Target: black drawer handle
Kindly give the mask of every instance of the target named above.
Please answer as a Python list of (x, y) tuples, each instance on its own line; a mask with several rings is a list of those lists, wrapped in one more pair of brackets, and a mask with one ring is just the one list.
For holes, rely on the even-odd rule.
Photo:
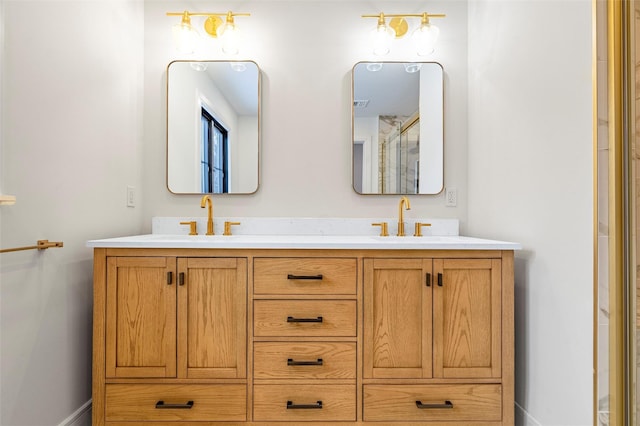
[(290, 323), (322, 323), (323, 321), (323, 317), (321, 316), (316, 317), (318, 318), (296, 318), (289, 316), (287, 318), (287, 322)]
[(323, 359), (318, 357), (317, 361), (296, 361), (290, 358), (287, 361), (287, 365), (290, 366), (322, 366), (323, 364)]
[(295, 404), (291, 401), (287, 401), (287, 404), (286, 409), (322, 409), (323, 407), (322, 402), (321, 400), (316, 402), (316, 404)]
[(288, 274), (286, 279), (293, 280), (320, 280), (324, 279), (322, 274), (314, 275), (298, 275)]
[(422, 409), (451, 409), (453, 408), (453, 404), (452, 402), (447, 400), (442, 404), (433, 404), (427, 403), (423, 404), (420, 400), (417, 400), (416, 403), (417, 408)]
[(194, 406), (194, 401), (189, 401), (185, 404), (167, 404), (163, 401), (161, 400), (156, 403), (155, 408), (158, 409), (190, 409)]

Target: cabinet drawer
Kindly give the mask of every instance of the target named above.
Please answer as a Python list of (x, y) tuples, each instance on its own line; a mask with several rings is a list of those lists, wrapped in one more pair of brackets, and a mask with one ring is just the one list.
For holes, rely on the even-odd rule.
[(356, 421), (356, 386), (344, 385), (254, 385), (254, 421), (289, 421), (293, 422), (314, 421)]
[(324, 258), (256, 258), (254, 262), (254, 294), (285, 294), (289, 295), (302, 294), (356, 294), (356, 259)]
[(495, 384), (462, 384), (460, 385), (364, 385), (364, 421), (501, 421), (501, 385)]
[(356, 300), (255, 300), (254, 305), (254, 336), (356, 336)]
[(342, 342), (254, 342), (254, 379), (356, 379), (356, 343)]
[(106, 384), (105, 415), (107, 421), (246, 421), (246, 384), (184, 385), (146, 384)]

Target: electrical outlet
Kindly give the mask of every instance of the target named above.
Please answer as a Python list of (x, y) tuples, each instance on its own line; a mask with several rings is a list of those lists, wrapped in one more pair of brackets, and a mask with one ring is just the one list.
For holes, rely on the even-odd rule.
[(136, 198), (135, 195), (135, 188), (132, 186), (127, 186), (127, 196), (126, 203), (127, 207), (135, 207)]
[(445, 191), (445, 206), (449, 206), (453, 207), (457, 206), (457, 189), (455, 188), (446, 188)]

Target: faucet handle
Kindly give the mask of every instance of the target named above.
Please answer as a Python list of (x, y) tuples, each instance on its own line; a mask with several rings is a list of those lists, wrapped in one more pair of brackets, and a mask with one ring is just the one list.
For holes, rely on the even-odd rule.
[(223, 235), (228, 236), (232, 235), (231, 230), (231, 226), (238, 225), (242, 224), (240, 223), (242, 222), (235, 222), (225, 221), (224, 226), (224, 231)]
[(422, 235), (422, 227), (425, 226), (431, 226), (431, 224), (429, 223), (420, 223), (416, 222), (415, 225), (415, 229), (414, 236), (417, 237), (421, 237)]
[(198, 235), (197, 232), (197, 222), (195, 221), (186, 221), (184, 222), (180, 222), (181, 225), (188, 225), (190, 226), (190, 230), (189, 235)]
[(379, 226), (381, 227), (380, 236), (388, 236), (388, 227), (387, 222), (381, 222), (379, 223), (372, 223), (372, 226)]

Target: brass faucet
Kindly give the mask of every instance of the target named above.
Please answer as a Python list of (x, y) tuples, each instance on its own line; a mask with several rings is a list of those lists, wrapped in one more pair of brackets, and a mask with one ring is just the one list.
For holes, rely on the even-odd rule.
[(208, 209), (207, 230), (206, 235), (214, 235), (213, 216), (213, 204), (210, 195), (204, 195), (201, 200), (201, 208), (205, 208), (205, 205)]
[(407, 206), (406, 207), (406, 211), (411, 209), (409, 200), (406, 196), (402, 196), (400, 200), (399, 205), (399, 212), (398, 229), (397, 236), (405, 236), (404, 227), (403, 209), (403, 205)]

